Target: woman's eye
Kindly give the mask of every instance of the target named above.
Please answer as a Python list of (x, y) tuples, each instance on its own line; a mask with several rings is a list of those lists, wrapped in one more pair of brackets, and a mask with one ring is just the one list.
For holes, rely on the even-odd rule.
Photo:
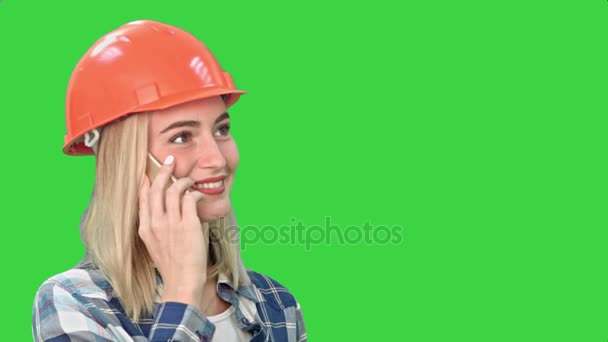
[(187, 132), (182, 132), (172, 138), (171, 139), (170, 141), (174, 143), (182, 144), (188, 141), (191, 137), (191, 133)]
[(230, 131), (230, 124), (226, 124), (221, 126), (220, 126), (216, 132), (216, 136), (228, 136)]

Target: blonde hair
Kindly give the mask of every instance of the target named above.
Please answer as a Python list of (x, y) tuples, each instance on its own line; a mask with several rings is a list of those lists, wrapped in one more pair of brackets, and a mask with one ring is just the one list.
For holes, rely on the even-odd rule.
[[(104, 127), (99, 145), (96, 168), (95, 189), (83, 226), (83, 241), (91, 259), (100, 269), (109, 280), (128, 316), (134, 321), (153, 313), (154, 301), (159, 294), (156, 282), (156, 272), (151, 258), (143, 242), (138, 235), (139, 190), (144, 178), (147, 160), (149, 115), (145, 113), (138, 113)], [(209, 223), (210, 231), (210, 258), (213, 264), (207, 273), (207, 278), (211, 279), (220, 273), (226, 275), (235, 288), (250, 282), (240, 256), (236, 220), (232, 210), (228, 215)]]

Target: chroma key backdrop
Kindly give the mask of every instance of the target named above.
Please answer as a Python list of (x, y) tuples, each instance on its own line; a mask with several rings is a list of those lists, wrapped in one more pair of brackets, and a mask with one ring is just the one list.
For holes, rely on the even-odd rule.
[(241, 156), (231, 197), (239, 225), (232, 236), (239, 239), (245, 266), (275, 278), (294, 293), (302, 307), (310, 341), (515, 342), (606, 342), (608, 338), (608, 224), (607, 219), (608, 1), (301, 1), (37, 1), (5, 0), (0, 3), (0, 95), (2, 166), (2, 211), (3, 341), (30, 341), (33, 295), (45, 280), (74, 266), (85, 255), (78, 226), (93, 192), (95, 157), (67, 157), (61, 151), (65, 131), (64, 110), (67, 82), (79, 58), (102, 35), (132, 20), (151, 19), (182, 27), (203, 41), (246, 93), (230, 111), (231, 129)]

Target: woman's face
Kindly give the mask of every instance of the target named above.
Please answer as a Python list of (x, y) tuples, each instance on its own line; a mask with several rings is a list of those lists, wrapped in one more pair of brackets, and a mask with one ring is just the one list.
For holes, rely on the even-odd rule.
[[(149, 152), (162, 163), (170, 154), (175, 157), (175, 165), (174, 174), (175, 178), (191, 177), (198, 183), (205, 183), (197, 185), (206, 196), (198, 202), (198, 214), (200, 219), (204, 221), (210, 221), (226, 215), (231, 209), (230, 194), (239, 158), (236, 144), (230, 133), (230, 120), (224, 103), (220, 96), (185, 103), (151, 113), (149, 129)], [(224, 177), (217, 181), (207, 179)]]

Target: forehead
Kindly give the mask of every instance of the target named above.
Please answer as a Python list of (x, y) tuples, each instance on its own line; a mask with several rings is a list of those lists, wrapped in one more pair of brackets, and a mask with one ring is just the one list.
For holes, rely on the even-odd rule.
[(184, 103), (161, 110), (157, 110), (150, 114), (150, 130), (155, 131), (160, 130), (167, 125), (176, 121), (199, 121), (203, 124), (208, 122), (211, 123), (220, 115), (226, 111), (225, 102), (218, 96), (202, 99)]

